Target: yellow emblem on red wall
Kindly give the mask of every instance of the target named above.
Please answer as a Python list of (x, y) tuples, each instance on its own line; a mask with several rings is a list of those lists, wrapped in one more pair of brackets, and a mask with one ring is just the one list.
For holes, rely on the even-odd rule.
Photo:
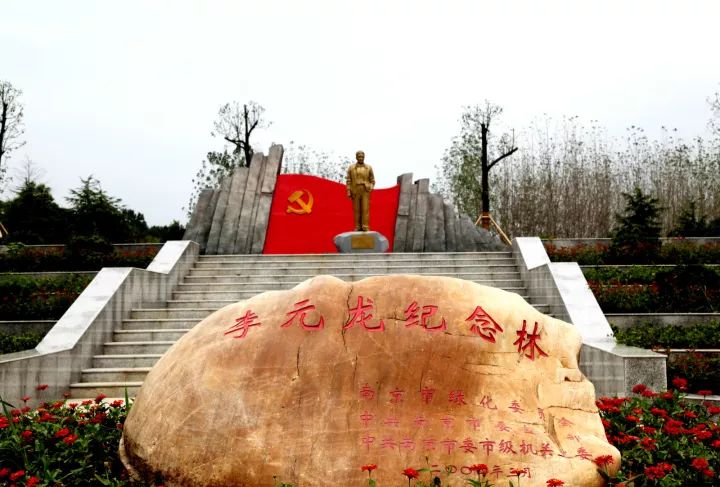
[(287, 213), (300, 214), (310, 214), (312, 211), (312, 207), (315, 200), (309, 190), (296, 190), (288, 198)]

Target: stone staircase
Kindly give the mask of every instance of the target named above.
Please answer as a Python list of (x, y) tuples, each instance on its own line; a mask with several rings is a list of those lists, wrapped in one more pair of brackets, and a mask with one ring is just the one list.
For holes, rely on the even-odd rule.
[[(112, 397), (134, 396), (150, 369), (171, 345), (202, 319), (222, 307), (251, 297), (268, 290), (290, 289), (299, 283), (316, 275), (330, 274), (346, 281), (354, 281), (376, 275), (399, 274), (413, 274), (455, 277), (515, 292), (529, 299), (511, 252), (479, 252), (475, 253), (412, 253), (352, 255), (342, 254), (304, 255), (217, 255), (201, 256), (163, 308), (134, 309), (129, 319), (123, 320), (115, 331), (113, 341), (104, 344), (104, 353), (93, 357), (93, 368), (83, 370), (80, 382), (71, 385), (72, 398), (90, 398), (102, 393)], [(549, 313), (549, 305), (541, 303), (532, 303), (540, 312)]]

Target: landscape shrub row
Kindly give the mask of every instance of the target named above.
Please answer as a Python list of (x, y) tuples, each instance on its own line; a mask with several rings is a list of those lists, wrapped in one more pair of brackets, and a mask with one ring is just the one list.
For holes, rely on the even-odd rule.
[(715, 242), (703, 244), (696, 244), (687, 240), (677, 239), (662, 244), (657, 253), (650, 251), (646, 253), (637, 252), (627, 255), (611, 251), (610, 246), (602, 244), (588, 245), (582, 244), (571, 247), (558, 247), (550, 243), (546, 243), (545, 248), (552, 262), (576, 262), (580, 265), (603, 265), (620, 264), (624, 265), (641, 264), (720, 264), (720, 243)]
[(110, 244), (95, 238), (78, 238), (63, 248), (57, 247), (39, 247), (25, 246), (21, 244), (11, 244), (8, 251), (0, 254), (0, 272), (38, 272), (98, 270), (104, 267), (131, 267), (146, 268), (158, 252), (157, 247), (139, 247), (135, 249), (118, 249)]
[[(4, 403), (0, 417), (0, 486), (79, 486), (102, 485), (123, 486), (132, 485), (118, 455), (118, 448), (123, 426), (131, 405), (121, 399), (107, 404), (102, 396), (78, 404), (66, 399), (49, 403), (43, 402), (33, 409), (28, 405), (32, 398), (25, 396), (23, 406)], [(623, 459), (620, 471), (612, 479), (607, 473), (613, 457), (601, 456), (594, 459), (599, 475), (605, 477), (609, 484), (639, 487), (654, 486), (717, 485), (717, 472), (720, 467), (720, 430), (715, 419), (720, 412), (720, 408), (709, 403), (698, 404), (686, 401), (683, 395), (688, 383), (683, 379), (673, 379), (675, 390), (657, 393), (640, 384), (634, 387), (635, 396), (626, 398), (600, 398), (597, 403), (608, 441), (619, 449)], [(486, 487), (492, 486), (486, 464), (475, 464), (472, 469), (478, 480), (461, 475), (443, 476), (445, 480), (428, 478), (428, 469), (409, 467), (397, 473), (399, 482), (404, 477), (416, 487), (436, 485), (455, 486), (471, 484)], [(372, 472), (383, 465), (357, 465), (357, 469), (368, 472), (369, 485), (373, 485)], [(555, 487), (566, 485), (561, 476), (546, 481), (547, 485)], [(525, 470), (518, 468), (515, 486), (525, 476)], [(36, 393), (41, 396), (47, 385), (39, 385)], [(163, 479), (157, 478), (154, 485), (162, 484)], [(276, 481), (275, 485), (290, 486)]]
[(650, 322), (644, 322), (625, 329), (619, 329), (613, 326), (615, 337), (619, 343), (648, 349), (657, 348), (684, 348), (688, 349), (709, 348), (715, 348), (720, 349), (720, 320), (687, 326), (673, 325), (663, 325)]
[(679, 265), (666, 268), (632, 266), (627, 268), (607, 267), (588, 268), (584, 270), (589, 285), (602, 309), (606, 313), (688, 312), (713, 312), (720, 311), (720, 272), (712, 267), (697, 265)]
[(43, 277), (8, 274), (0, 276), (0, 321), (17, 320), (50, 320), (59, 319), (94, 277), (86, 274), (77, 274)]
[(29, 332), (19, 335), (11, 335), (0, 332), (0, 355), (4, 354), (33, 349), (42, 339), (44, 335), (40, 333)]
[[(701, 353), (693, 350), (698, 349), (720, 348), (720, 322), (716, 321), (689, 326), (669, 325), (660, 325), (647, 322), (622, 330), (612, 327), (616, 338), (619, 343), (654, 350), (668, 354), (667, 367), (667, 377), (675, 377), (679, 376), (687, 378), (687, 387), (690, 392), (695, 392), (703, 390), (720, 391), (720, 355), (711, 353)], [(669, 353), (668, 349), (690, 349), (689, 353)]]

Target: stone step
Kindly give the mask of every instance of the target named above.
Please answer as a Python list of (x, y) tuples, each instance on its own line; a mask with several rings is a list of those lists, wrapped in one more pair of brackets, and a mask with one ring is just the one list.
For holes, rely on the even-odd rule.
[(204, 318), (176, 319), (155, 319), (150, 318), (146, 319), (133, 319), (123, 320), (121, 330), (162, 330), (185, 329), (191, 328), (201, 321)]
[[(291, 282), (302, 282), (318, 275), (311, 273), (279, 272), (270, 274), (252, 274), (246, 273), (226, 275), (207, 275), (185, 276), (182, 285), (205, 283), (223, 283), (227, 284), (238, 283)], [(508, 272), (458, 272), (427, 274), (422, 275), (426, 275), (458, 278), (477, 282), (489, 280), (521, 280), (520, 273), (515, 270)], [(335, 273), (330, 275), (349, 282), (371, 277), (378, 274), (365, 273), (361, 271), (350, 273)]]
[(94, 368), (125, 368), (152, 367), (163, 355), (159, 353), (157, 354), (127, 354), (105, 355), (97, 355), (93, 357), (93, 364)]
[(152, 367), (148, 366), (146, 367), (122, 368), (100, 368), (86, 369), (82, 370), (81, 378), (81, 382), (84, 383), (133, 382), (143, 382)]
[[(280, 290), (282, 289), (279, 287), (264, 289), (252, 289), (233, 291), (177, 291), (172, 293), (172, 301), (179, 301), (190, 300), (199, 302), (205, 300), (211, 302), (229, 300), (233, 302), (247, 299), (267, 291)], [(525, 288), (517, 287), (502, 287), (501, 289), (519, 294), (526, 292)], [(284, 289), (289, 289), (293, 286), (288, 286)]]
[(328, 261), (359, 260), (365, 261), (374, 260), (384, 261), (389, 260), (402, 260), (411, 261), (441, 259), (465, 258), (512, 258), (512, 251), (497, 251), (493, 252), (439, 252), (417, 253), (364, 253), (360, 255), (342, 254), (337, 253), (327, 254), (236, 254), (214, 255), (200, 255), (197, 262), (216, 261), (268, 262), (287, 261), (319, 260)]
[(151, 329), (129, 330), (115, 330), (113, 336), (114, 343), (135, 342), (162, 342), (175, 341), (179, 339), (189, 331), (191, 327), (179, 329)]
[(200, 306), (195, 309), (179, 309), (157, 308), (148, 308), (144, 309), (140, 308), (133, 309), (131, 312), (131, 319), (196, 319), (199, 321), (203, 319), (219, 308), (204, 306)]
[[(168, 307), (172, 309), (192, 309), (197, 307), (200, 305), (204, 305), (213, 307), (217, 310), (222, 308), (228, 305), (237, 303), (243, 300), (239, 299), (173, 299), (167, 301)], [(527, 296), (522, 296), (527, 302), (528, 298)]]
[[(286, 276), (290, 279), (284, 282), (243, 282), (239, 280), (235, 282), (188, 283), (183, 283), (177, 286), (175, 292), (217, 292), (238, 291), (246, 289), (258, 289), (269, 290), (290, 289), (300, 284), (304, 280), (292, 280), (293, 276)], [(485, 280), (474, 280), (473, 282), (484, 285), (505, 289), (524, 289), (524, 285), (521, 279), (489, 279)]]
[[(349, 274), (370, 276), (375, 275), (405, 274), (422, 275), (450, 274), (451, 278), (462, 273), (477, 272), (485, 273), (506, 272), (517, 272), (516, 264), (462, 265), (430, 266), (426, 267), (415, 263), (409, 263), (405, 265), (385, 265), (381, 266), (371, 265), (343, 266), (322, 267), (316, 266), (285, 268), (269, 268), (257, 269), (257, 276), (276, 274), (287, 275), (291, 273), (319, 275), (325, 274), (330, 275)], [(255, 271), (245, 266), (233, 265), (234, 266), (192, 268), (187, 276), (210, 276), (233, 275), (240, 276), (247, 275), (249, 271)]]
[(247, 262), (231, 260), (223, 261), (196, 261), (194, 268), (199, 269), (223, 267), (242, 267), (249, 270), (284, 269), (305, 268), (344, 268), (349, 267), (356, 268), (366, 266), (374, 268), (381, 268), (391, 266), (406, 266), (410, 265), (435, 266), (495, 265), (515, 265), (515, 260), (511, 258), (467, 258), (463, 259), (441, 259), (409, 260), (369, 260), (358, 259), (338, 261), (316, 260), (288, 261), (279, 261), (273, 262), (263, 261)]
[(127, 392), (127, 397), (132, 397), (136, 396), (143, 382), (134, 381), (136, 382), (84, 382), (71, 384), (70, 389), (71, 397), (86, 398), (92, 398), (104, 393), (107, 397), (117, 397), (124, 398)]
[(138, 342), (106, 342), (104, 350), (107, 354), (112, 355), (139, 354), (164, 354), (176, 341), (140, 341)]

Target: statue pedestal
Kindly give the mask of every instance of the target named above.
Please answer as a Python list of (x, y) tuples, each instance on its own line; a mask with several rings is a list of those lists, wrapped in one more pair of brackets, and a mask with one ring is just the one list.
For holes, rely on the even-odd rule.
[(389, 243), (387, 238), (378, 232), (372, 231), (365, 232), (359, 231), (346, 232), (336, 235), (334, 239), (335, 245), (339, 253), (381, 253), (386, 252), (389, 247)]

